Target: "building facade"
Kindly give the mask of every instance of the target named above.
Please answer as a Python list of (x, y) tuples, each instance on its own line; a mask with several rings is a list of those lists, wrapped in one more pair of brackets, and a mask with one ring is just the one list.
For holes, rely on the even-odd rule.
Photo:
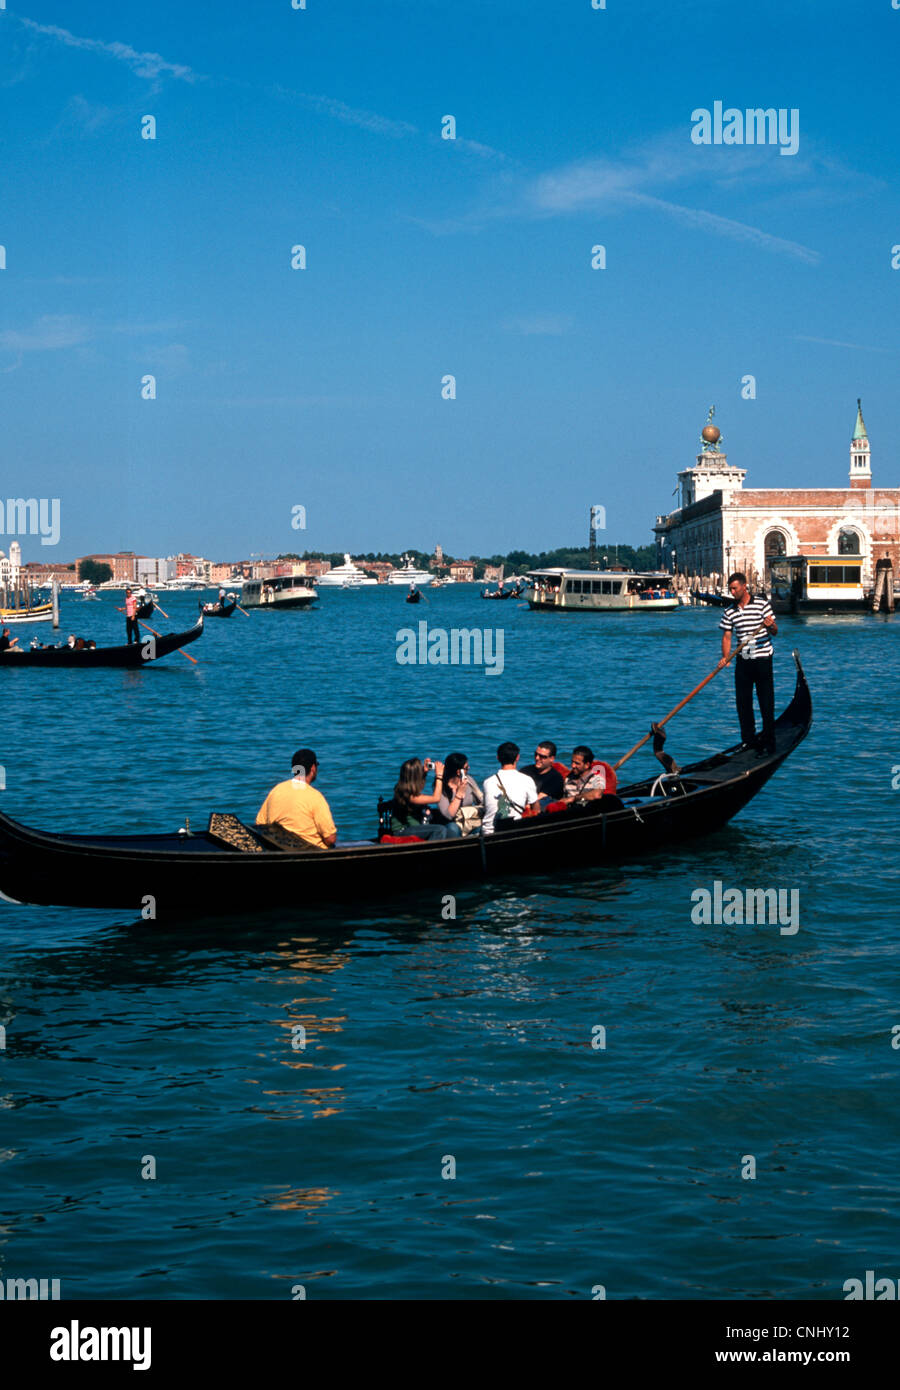
[(688, 576), (720, 577), (741, 570), (758, 586), (767, 588), (769, 562), (783, 555), (857, 555), (861, 558), (864, 587), (872, 586), (876, 560), (888, 556), (896, 575), (900, 569), (900, 488), (873, 487), (870, 446), (859, 402), (851, 443), (848, 487), (816, 488), (747, 489), (743, 486), (747, 470), (731, 465), (720, 447), (721, 433), (712, 422), (713, 409), (701, 434), (702, 447), (694, 465), (678, 473), (681, 505), (677, 510), (657, 518), (655, 530), (660, 568)]
[(10, 543), (8, 556), (0, 550), (0, 587), (7, 589), (14, 589), (19, 582), (22, 565), (21, 558), (21, 544), (15, 540)]

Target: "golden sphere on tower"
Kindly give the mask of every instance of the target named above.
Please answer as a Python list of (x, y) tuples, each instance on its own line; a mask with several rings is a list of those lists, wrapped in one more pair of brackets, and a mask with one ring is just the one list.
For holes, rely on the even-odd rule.
[(705, 442), (716, 444), (721, 437), (721, 432), (715, 425), (706, 425), (701, 432), (701, 436)]

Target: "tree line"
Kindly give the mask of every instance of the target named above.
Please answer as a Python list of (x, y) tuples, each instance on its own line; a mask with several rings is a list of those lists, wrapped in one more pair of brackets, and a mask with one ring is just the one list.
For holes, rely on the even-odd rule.
[[(520, 574), (533, 569), (559, 567), (586, 570), (590, 565), (589, 547), (562, 547), (554, 550), (536, 553), (517, 550), (490, 556), (471, 556), (464, 562), (445, 554), (444, 565), (461, 562), (474, 563), (476, 580), (482, 579), (487, 566), (504, 566), (505, 575)], [(596, 546), (595, 564), (599, 569), (609, 568), (617, 563), (630, 569), (653, 570), (658, 566), (655, 543), (637, 547), (625, 544)], [(356, 563), (374, 562), (388, 563), (400, 568), (404, 556), (409, 556), (417, 568), (428, 569), (432, 568), (432, 554), (411, 547), (400, 553), (376, 552), (358, 553), (353, 557)], [(282, 554), (276, 557), (279, 561), (327, 560), (334, 566), (343, 563), (343, 553), (305, 551), (302, 555), (294, 553)]]

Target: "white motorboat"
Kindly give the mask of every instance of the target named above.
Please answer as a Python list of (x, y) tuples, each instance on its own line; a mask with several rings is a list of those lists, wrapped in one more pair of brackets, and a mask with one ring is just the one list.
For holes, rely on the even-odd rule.
[(377, 579), (367, 574), (353, 563), (349, 554), (345, 552), (343, 565), (337, 566), (318, 577), (316, 583), (318, 588), (357, 588), (365, 586), (377, 585)]
[(388, 585), (407, 585), (414, 584), (421, 588), (430, 586), (435, 577), (433, 573), (415, 568), (409, 556), (402, 555), (403, 566), (392, 571), (388, 576), (387, 581)]

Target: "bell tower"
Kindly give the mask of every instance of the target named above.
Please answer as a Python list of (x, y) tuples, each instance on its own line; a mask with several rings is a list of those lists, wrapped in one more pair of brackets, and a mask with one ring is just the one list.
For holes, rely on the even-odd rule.
[(850, 447), (850, 466), (849, 483), (851, 489), (871, 488), (872, 484), (870, 446), (861, 411), (861, 401), (858, 397), (858, 411)]

